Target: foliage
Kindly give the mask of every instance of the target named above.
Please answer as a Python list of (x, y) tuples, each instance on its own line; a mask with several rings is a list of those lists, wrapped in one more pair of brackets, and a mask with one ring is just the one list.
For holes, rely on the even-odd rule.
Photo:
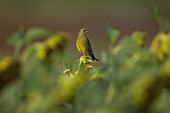
[[(14, 47), (17, 54), (10, 56), (5, 55), (0, 57), (0, 112), (3, 113), (169, 113), (170, 111), (169, 107), (170, 97), (170, 50), (170, 33), (160, 32), (156, 35), (149, 47), (145, 47), (144, 40), (146, 36), (145, 32), (135, 31), (130, 35), (122, 37), (117, 45), (116, 42), (120, 36), (120, 32), (110, 27), (107, 29), (110, 42), (108, 47), (108, 51), (103, 52), (100, 61), (102, 65), (94, 66), (93, 61), (87, 56), (81, 56), (80, 59), (73, 61), (69, 56), (65, 48), (69, 39), (69, 35), (64, 32), (52, 32), (43, 28), (32, 28), (24, 32), (22, 29), (12, 35), (8, 38), (7, 42)], [(46, 39), (36, 42), (35, 39), (45, 37)], [(21, 47), (25, 47), (23, 51), (21, 51)]]

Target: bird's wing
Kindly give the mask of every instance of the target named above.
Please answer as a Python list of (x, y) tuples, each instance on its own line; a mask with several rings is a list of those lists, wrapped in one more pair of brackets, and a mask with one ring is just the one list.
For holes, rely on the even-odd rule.
[(90, 53), (92, 52), (92, 48), (89, 40), (87, 37), (88, 50), (89, 54)]

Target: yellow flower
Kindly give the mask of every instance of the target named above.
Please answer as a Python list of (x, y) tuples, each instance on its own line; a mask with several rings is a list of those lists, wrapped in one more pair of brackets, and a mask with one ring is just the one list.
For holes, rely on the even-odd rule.
[(67, 34), (63, 32), (60, 32), (60, 34), (58, 33), (59, 34), (54, 34), (52, 35), (45, 41), (47, 46), (51, 49), (52, 49), (52, 50), (56, 48), (61, 49), (63, 48), (67, 40)]
[(148, 102), (152, 101), (152, 99), (156, 98), (157, 92), (158, 92), (160, 87), (158, 86), (160, 85), (158, 81), (159, 81), (159, 77), (158, 79), (155, 75), (155, 73), (149, 73), (145, 75), (144, 75), (137, 80), (132, 84), (131, 83), (130, 90), (131, 94), (133, 98), (132, 99), (135, 105), (140, 106), (140, 108), (144, 107)]
[(57, 43), (61, 42), (61, 36), (59, 34), (55, 34), (55, 35), (50, 36), (46, 41), (48, 47), (50, 47), (52, 49), (56, 48), (57, 44)]
[(81, 56), (80, 59), (80, 65), (83, 64), (89, 64), (94, 61), (89, 58), (90, 57), (85, 56)]
[(162, 68), (163, 73), (167, 76), (170, 76), (170, 59), (167, 59), (167, 60), (164, 64)]
[(34, 47), (35, 47), (35, 50), (37, 57), (41, 59), (42, 60), (44, 60), (47, 56), (48, 49), (46, 45), (43, 43), (36, 43)]
[(93, 67), (91, 64), (91, 62), (92, 62), (94, 61), (89, 58), (90, 57), (85, 56), (81, 56), (80, 59), (80, 68), (83, 67), (81, 68), (85, 68), (85, 70), (87, 70)]
[(162, 33), (160, 34), (158, 34), (153, 41), (150, 47), (150, 50), (154, 53), (155, 53), (157, 57), (159, 60), (163, 60), (167, 54), (169, 50), (170, 46), (170, 36), (168, 34)]
[(14, 61), (14, 59), (8, 56), (6, 56), (0, 59), (0, 72), (3, 71), (4, 71), (10, 67)]
[(53, 52), (54, 52), (54, 49), (62, 50), (64, 47), (67, 40), (66, 36), (62, 31), (59, 35), (59, 32), (58, 34), (54, 34), (52, 35), (46, 40), (44, 42), (36, 43), (34, 46), (36, 54), (39, 59), (44, 60)]
[(137, 46), (142, 46), (144, 44), (144, 40), (145, 34), (144, 32), (136, 31), (131, 34), (133, 35), (131, 35), (135, 42)]
[(80, 59), (79, 69), (75, 72), (75, 75), (81, 75), (86, 76), (86, 75), (89, 70), (89, 69), (93, 67), (91, 64), (92, 61), (93, 63), (93, 60), (86, 56), (81, 56)]

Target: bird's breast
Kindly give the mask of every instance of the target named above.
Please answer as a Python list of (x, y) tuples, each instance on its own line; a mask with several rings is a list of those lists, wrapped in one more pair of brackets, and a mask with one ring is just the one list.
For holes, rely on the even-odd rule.
[(87, 38), (82, 37), (78, 37), (80, 38), (77, 38), (76, 44), (78, 51), (79, 51), (83, 53), (87, 53), (88, 51), (88, 45)]

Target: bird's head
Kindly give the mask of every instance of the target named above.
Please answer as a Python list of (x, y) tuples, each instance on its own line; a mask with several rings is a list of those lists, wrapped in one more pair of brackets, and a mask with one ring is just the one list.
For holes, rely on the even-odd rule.
[(87, 30), (83, 28), (84, 29), (80, 29), (79, 36), (81, 35), (85, 35), (89, 32)]

